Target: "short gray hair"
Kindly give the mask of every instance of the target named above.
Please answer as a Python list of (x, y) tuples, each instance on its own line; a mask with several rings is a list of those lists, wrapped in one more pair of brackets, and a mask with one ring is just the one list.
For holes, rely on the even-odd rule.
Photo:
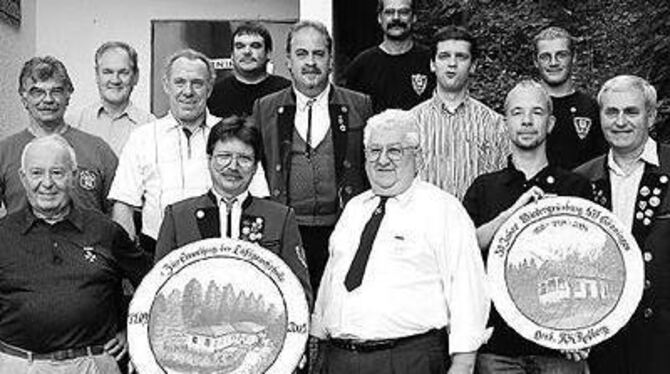
[(331, 55), (332, 53), (332, 47), (333, 43), (332, 38), (329, 33), (327, 27), (322, 23), (317, 21), (309, 20), (301, 20), (290, 27), (289, 31), (287, 35), (286, 44), (286, 53), (291, 53), (291, 49), (293, 37), (295, 33), (304, 28), (311, 28), (323, 35), (326, 41), (326, 48)]
[(208, 79), (207, 81), (210, 87), (213, 87), (216, 77), (216, 71), (214, 67), (213, 62), (203, 53), (189, 48), (181, 50), (171, 55), (166, 61), (163, 78), (167, 81), (170, 75), (172, 66), (177, 59), (182, 58), (194, 61), (200, 60), (206, 65), (208, 72)]
[(412, 146), (420, 146), (420, 131), (417, 118), (412, 112), (396, 109), (388, 109), (369, 118), (366, 126), (364, 129), (364, 144), (367, 148), (369, 144), (371, 134), (373, 130), (382, 131), (389, 129), (401, 129), (404, 134), (404, 142)]
[(526, 79), (519, 82), (510, 90), (506, 96), (504, 104), (504, 110), (506, 114), (509, 109), (509, 103), (510, 97), (512, 93), (520, 89), (530, 88), (535, 89), (539, 91), (543, 99), (546, 103), (547, 110), (549, 115), (553, 114), (553, 103), (551, 97), (548, 92), (543, 85), (536, 81), (531, 79)]
[(640, 77), (632, 75), (619, 75), (605, 82), (599, 92), (597, 97), (598, 105), (602, 108), (603, 95), (607, 92), (612, 91), (627, 91), (633, 89), (638, 90), (643, 96), (645, 102), (645, 106), (648, 112), (655, 112), (657, 108), (657, 91), (648, 81)]
[(102, 44), (96, 51), (94, 57), (95, 69), (98, 70), (99, 66), (99, 62), (103, 55), (108, 51), (114, 49), (118, 49), (124, 51), (127, 55), (130, 61), (132, 73), (136, 75), (139, 73), (138, 60), (138, 55), (136, 51), (133, 47), (126, 43), (121, 41), (109, 41)]
[(26, 172), (25, 168), (26, 158), (27, 153), (30, 148), (37, 145), (52, 144), (57, 145), (66, 150), (69, 156), (70, 161), (71, 171), (77, 170), (78, 166), (75, 152), (73, 148), (67, 140), (62, 136), (58, 134), (51, 134), (35, 138), (25, 145), (22, 151), (20, 162), (20, 170)]

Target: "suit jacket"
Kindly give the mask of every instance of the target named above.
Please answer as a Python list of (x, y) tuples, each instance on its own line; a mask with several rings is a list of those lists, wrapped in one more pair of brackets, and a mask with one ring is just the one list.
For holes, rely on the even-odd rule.
[[(330, 126), (334, 147), (335, 168), (340, 210), (349, 199), (369, 188), (364, 166), (363, 129), (368, 118), (373, 114), (371, 100), (367, 95), (332, 85), (329, 95)], [(263, 142), (263, 154), (262, 161), (271, 196), (281, 203), (289, 205), (288, 188), (291, 161), (290, 157), (292, 147), (296, 102), (293, 86), (282, 90), (259, 99), (254, 103), (253, 116), (254, 123), (260, 130)]]
[[(254, 221), (260, 216), (263, 220), (262, 238), (258, 240), (258, 244), (276, 254), (288, 265), (303, 286), (310, 310), (313, 304), (313, 297), (304, 253), (293, 209), (272, 201), (261, 199), (250, 195), (242, 204), (242, 215), (240, 221), (240, 233), (246, 221)], [(216, 202), (216, 198), (211, 191), (206, 194), (184, 200), (168, 206), (158, 236), (155, 255), (156, 262), (173, 250), (190, 243), (203, 239), (221, 237), (220, 229), (219, 208)]]
[[(670, 146), (658, 144), (659, 167), (647, 163), (639, 185), (635, 205), (635, 215), (632, 233), (642, 252), (645, 265), (645, 287), (642, 299), (629, 323), (611, 339), (594, 348), (591, 353), (590, 364), (592, 374), (607, 373), (635, 373), (654, 374), (667, 373), (670, 368), (670, 355), (666, 352), (670, 344), (670, 195)], [(612, 209), (611, 194), (611, 186), (606, 154), (577, 167), (576, 172), (590, 179), (593, 185), (595, 201), (608, 209)]]

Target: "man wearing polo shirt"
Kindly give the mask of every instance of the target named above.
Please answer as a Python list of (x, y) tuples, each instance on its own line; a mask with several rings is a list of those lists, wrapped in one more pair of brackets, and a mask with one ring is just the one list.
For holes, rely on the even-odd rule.
[(70, 199), (78, 171), (75, 152), (63, 136), (52, 134), (34, 139), (26, 145), (21, 156), (20, 176), (29, 204), (0, 221), (0, 242), (4, 244), (0, 256), (0, 373), (15, 374), (47, 373), (52, 374), (79, 374), (120, 373), (114, 357), (120, 359), (125, 353), (124, 343), (114, 336), (124, 328), (121, 293), (121, 278), (127, 278), (136, 286), (150, 267), (150, 259), (137, 248), (120, 226), (101, 213), (86, 209)]
[(667, 349), (670, 343), (670, 253), (668, 245), (670, 238), (670, 147), (657, 143), (649, 137), (649, 129), (654, 123), (657, 111), (657, 91), (645, 80), (637, 76), (623, 75), (611, 79), (604, 84), (599, 93), (597, 100), (600, 107), (600, 120), (604, 135), (610, 147), (610, 152), (579, 167), (576, 172), (590, 179), (595, 187), (595, 201), (611, 210), (631, 231), (643, 253), (646, 280), (642, 299), (630, 321), (614, 337), (592, 349), (589, 365), (593, 374), (656, 374), (667, 373), (670, 366), (670, 356)]
[[(592, 194), (591, 186), (587, 179), (548, 163), (546, 151), (546, 140), (554, 125), (555, 119), (552, 114), (552, 102), (550, 96), (540, 83), (528, 80), (519, 83), (508, 93), (505, 103), (505, 116), (508, 134), (511, 141), (511, 154), (506, 168), (479, 176), (465, 193), (464, 205), (477, 227), (477, 237), (484, 259), (488, 258), (489, 247), (493, 237), (503, 223), (520, 208), (546, 195), (568, 195), (590, 198)], [(480, 350), (477, 357), (477, 372), (481, 374), (494, 374), (509, 370), (516, 373), (584, 374), (586, 351), (570, 352), (569, 360), (558, 351), (545, 348), (525, 339), (506, 324), (494, 307), (488, 322), (493, 328), (492, 336)]]
[(137, 52), (129, 45), (123, 42), (111, 41), (101, 45), (95, 52), (95, 71), (100, 100), (83, 109), (73, 125), (82, 130), (100, 137), (112, 147), (116, 155), (120, 154), (132, 130), (145, 123), (155, 120), (154, 116), (135, 106), (130, 100), (131, 93), (138, 81), (139, 75)]

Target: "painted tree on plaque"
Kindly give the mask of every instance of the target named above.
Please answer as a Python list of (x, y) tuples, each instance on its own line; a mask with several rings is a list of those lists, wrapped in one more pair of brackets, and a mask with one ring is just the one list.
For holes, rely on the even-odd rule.
[(200, 316), (202, 309), (202, 305), (203, 295), (202, 286), (197, 279), (193, 278), (186, 285), (184, 289), (183, 298), (181, 305), (182, 314), (182, 318), (185, 325), (191, 327), (198, 326), (199, 324), (198, 317)]

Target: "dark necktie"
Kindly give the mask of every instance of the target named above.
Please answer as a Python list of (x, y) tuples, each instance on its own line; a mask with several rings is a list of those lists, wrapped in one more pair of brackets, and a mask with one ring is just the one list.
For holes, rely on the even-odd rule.
[(189, 129), (185, 127), (182, 127), (182, 131), (183, 131), (187, 139), (187, 141), (190, 140), (191, 134), (192, 136), (192, 131)]
[(305, 153), (309, 158), (311, 155), (311, 151), (312, 129), (312, 111), (313, 105), (316, 100), (314, 99), (309, 99), (306, 105), (308, 110), (307, 121), (306, 145)]
[(347, 273), (344, 283), (347, 290), (351, 291), (359, 287), (362, 281), (367, 263), (370, 255), (371, 249), (385, 213), (385, 205), (389, 197), (381, 195), (379, 204), (366, 224), (362, 233), (358, 249)]
[(232, 238), (232, 213), (233, 205), (237, 199), (233, 199), (230, 201), (223, 200), (224, 203), (226, 207), (227, 220), (226, 221), (226, 237)]

